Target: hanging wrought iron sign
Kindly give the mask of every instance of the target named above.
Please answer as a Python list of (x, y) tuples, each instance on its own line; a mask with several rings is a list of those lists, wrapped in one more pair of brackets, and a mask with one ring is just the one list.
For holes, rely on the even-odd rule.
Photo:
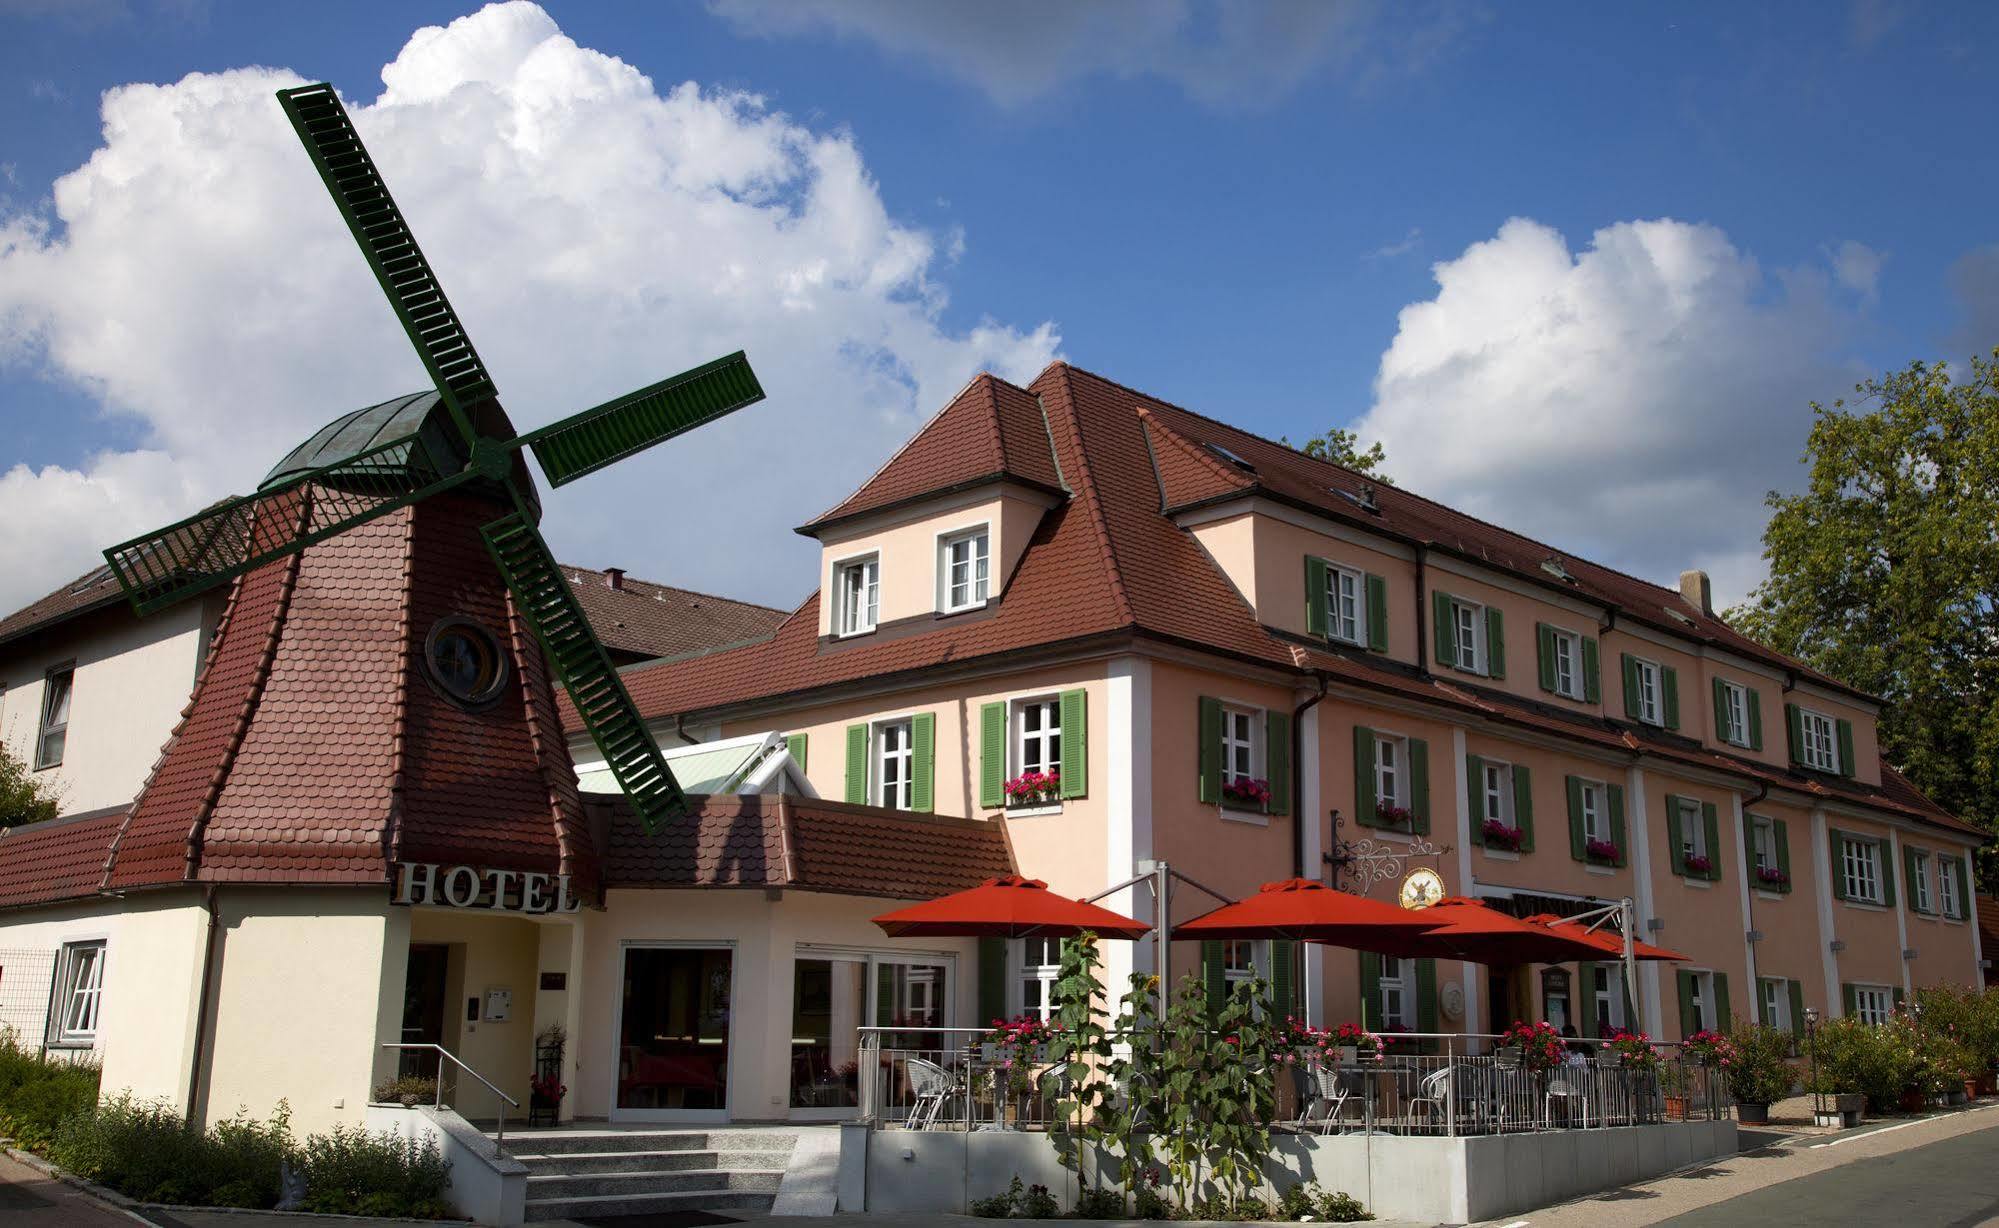
[[(1376, 883), (1404, 879), (1406, 872), (1417, 862), (1440, 859), (1453, 851), (1451, 846), (1437, 846), (1421, 835), (1412, 835), (1407, 842), (1378, 840), (1370, 836), (1348, 841), (1338, 835), (1347, 823), (1337, 808), (1331, 812), (1334, 835), (1331, 850), (1323, 854), (1323, 862), (1332, 868), (1331, 887), (1353, 894), (1367, 896)], [(1439, 899), (1442, 893), (1442, 878), (1432, 869), (1429, 874), (1436, 879)]]

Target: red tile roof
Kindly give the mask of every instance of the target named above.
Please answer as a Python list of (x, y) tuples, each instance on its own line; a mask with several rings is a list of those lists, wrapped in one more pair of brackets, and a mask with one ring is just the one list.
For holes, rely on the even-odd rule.
[(609, 832), (604, 870), (606, 887), (776, 887), (898, 899), (928, 899), (971, 887), (992, 877), (1016, 872), (1004, 824), (828, 801), (769, 795), (692, 796), (694, 820), (647, 835), (621, 795), (586, 794), (584, 800), (594, 823)]
[(640, 659), (681, 656), (767, 638), (785, 618), (786, 611), (619, 575), (618, 587), (611, 586), (611, 573), (566, 564), (560, 566), (600, 642), (616, 656)]
[(68, 816), (30, 825), (0, 829), (0, 908), (23, 907), (88, 896), (96, 893), (110, 846), (124, 816), (124, 807)]

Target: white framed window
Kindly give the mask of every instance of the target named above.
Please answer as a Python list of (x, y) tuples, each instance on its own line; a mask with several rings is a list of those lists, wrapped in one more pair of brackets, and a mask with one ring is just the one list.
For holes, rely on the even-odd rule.
[(1689, 976), (1689, 1004), (1698, 1030), (1716, 1030), (1718, 1023), (1712, 972), (1693, 972)]
[(1475, 673), (1485, 673), (1486, 650), (1484, 628), (1483, 607), (1478, 604), (1452, 599), (1450, 608), (1456, 668)]
[(1589, 983), (1585, 986), (1596, 1023), (1595, 1036), (1606, 1037), (1627, 1026), (1624, 1009), (1623, 970), (1620, 964), (1597, 963), (1591, 965)]
[(1641, 658), (1633, 658), (1633, 678), (1636, 687), (1635, 704), (1638, 719), (1648, 724), (1663, 726), (1665, 722), (1664, 713), (1661, 666), (1657, 663)]
[(1397, 736), (1377, 734), (1375, 741), (1375, 752), (1376, 802), (1378, 807), (1407, 808), (1412, 800), (1408, 780), (1409, 762), (1407, 739)]
[(1951, 919), (1960, 919), (1964, 916), (1959, 890), (1958, 868), (1964, 863), (1955, 859), (1938, 859), (1938, 880), (1941, 915)]
[(1724, 680), (1721, 682), (1722, 698), (1722, 714), (1726, 726), (1716, 731), (1718, 740), (1745, 747), (1750, 745), (1750, 736), (1748, 710), (1748, 692), (1742, 685)]
[(1515, 827), (1511, 764), (1487, 760), (1482, 766), (1481, 794), (1482, 810), (1479, 821), (1496, 820)]
[(1224, 979), (1231, 989), (1238, 982), (1254, 979), (1260, 976), (1262, 967), (1267, 960), (1265, 954), (1267, 944), (1264, 940), (1246, 939), (1229, 939), (1223, 941), (1222, 947)]
[(1841, 770), (1835, 718), (1812, 710), (1800, 709), (1799, 716), (1804, 765), (1815, 770), (1835, 773)]
[(1880, 846), (1870, 840), (1842, 837), (1842, 868), (1846, 900), (1880, 904), (1885, 902), (1882, 884), (1880, 857)]
[(1911, 865), (1911, 904), (1917, 911), (1926, 913), (1934, 911), (1930, 877), (1932, 859), (1928, 851), (1911, 849), (1909, 854)]
[(1760, 983), (1760, 1000), (1761, 1022), (1766, 1026), (1786, 1032), (1793, 1030), (1794, 1024), (1790, 1016), (1789, 980), (1783, 978), (1763, 978)]
[(1223, 779), (1225, 783), (1245, 779), (1259, 779), (1262, 751), (1259, 731), (1263, 725), (1262, 714), (1252, 709), (1230, 706), (1223, 709), (1222, 750)]
[(63, 760), (74, 684), (74, 664), (70, 663), (49, 670), (45, 676), (43, 699), (37, 739), (34, 766), (36, 770), (58, 766)]
[(939, 538), (939, 610), (946, 613), (975, 608), (987, 602), (989, 587), (989, 531), (984, 525), (974, 529), (951, 534)]
[(1062, 737), (1060, 703), (1056, 697), (1038, 697), (1033, 699), (1017, 700), (1013, 703), (1014, 751), (1014, 771), (1016, 775), (1030, 772), (1053, 773), (1060, 771)]
[(904, 810), (911, 809), (913, 804), (912, 776), (913, 772), (912, 722), (905, 718), (878, 723), (874, 728), (873, 803), (883, 807)]
[(1581, 781), (1578, 790), (1582, 823), (1585, 841), (1610, 841), (1612, 836), (1607, 808), (1605, 804), (1605, 786), (1601, 782)]
[(1367, 641), (1365, 582), (1364, 573), (1329, 563), (1327, 570), (1327, 627), (1329, 637), (1351, 643), (1364, 645)]
[(1707, 857), (1712, 854), (1707, 847), (1706, 830), (1702, 805), (1697, 799), (1679, 798), (1674, 802), (1679, 810), (1679, 822), (1683, 860), (1695, 857)]
[(1019, 971), (1016, 984), (1019, 997), (1019, 1012), (1045, 1020), (1051, 1018), (1055, 1008), (1055, 989), (1060, 980), (1061, 938), (1031, 937), (1018, 940)]
[(52, 1046), (85, 1048), (93, 1046), (98, 1028), (106, 951), (105, 940), (66, 943), (61, 950), (53, 996), (49, 1042)]
[(879, 590), (879, 556), (869, 556), (837, 564), (835, 581), (836, 604), (834, 628), (836, 634), (842, 636), (863, 634), (875, 630), (878, 624)]
[(1773, 820), (1752, 816), (1751, 841), (1755, 871), (1778, 868)]
[(1407, 959), (1385, 955), (1380, 957), (1380, 973), (1377, 990), (1380, 1010), (1379, 1026), (1386, 1028), (1408, 1028), (1412, 1026), (1410, 1004), (1413, 993), (1413, 962)]
[(1888, 987), (1867, 985), (1853, 986), (1853, 994), (1856, 1017), (1866, 1024), (1881, 1025), (1888, 1023), (1893, 1018), (1894, 1002), (1892, 990)]
[(1580, 637), (1575, 633), (1559, 629), (1551, 629), (1550, 643), (1555, 692), (1565, 697), (1580, 700), (1585, 697)]

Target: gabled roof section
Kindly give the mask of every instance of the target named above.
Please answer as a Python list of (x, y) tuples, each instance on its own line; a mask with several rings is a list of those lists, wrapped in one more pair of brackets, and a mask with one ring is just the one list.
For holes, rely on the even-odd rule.
[(611, 651), (637, 658), (671, 657), (732, 646), (769, 637), (786, 617), (786, 612), (756, 604), (627, 577), (620, 572), (602, 571), (562, 563), (560, 567), (598, 639)]
[(120, 806), (0, 830), (0, 909), (32, 906), (95, 895), (110, 848), (124, 816), (125, 807)]
[(1065, 485), (1051, 449), (1050, 429), (1032, 393), (983, 372), (885, 463), (859, 490), (797, 532), (811, 537), (840, 522), (944, 492), (992, 481), (1009, 480), (1059, 494)]

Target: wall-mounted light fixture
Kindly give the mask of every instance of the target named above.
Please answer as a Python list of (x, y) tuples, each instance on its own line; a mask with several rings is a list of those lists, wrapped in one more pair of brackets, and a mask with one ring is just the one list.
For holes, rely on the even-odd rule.
[(1841, 952), (1846, 949), (1846, 944), (1843, 940), (1835, 939), (1828, 942), (1829, 950), (1835, 953)]
[(1765, 936), (1762, 931), (1753, 929), (1746, 932), (1746, 940), (1751, 943), (1761, 942)]

